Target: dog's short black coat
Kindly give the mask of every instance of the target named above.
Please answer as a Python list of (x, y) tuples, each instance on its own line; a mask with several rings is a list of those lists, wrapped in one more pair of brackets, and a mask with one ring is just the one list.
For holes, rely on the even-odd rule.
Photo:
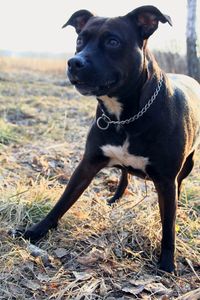
[[(94, 16), (88, 10), (81, 10), (73, 14), (64, 27), (68, 25), (74, 26), (78, 34), (76, 55), (68, 61), (68, 75), (71, 82), (83, 95), (95, 95), (98, 101), (95, 120), (88, 134), (84, 156), (71, 178), (67, 187), (57, 204), (41, 222), (28, 229), (25, 233), (25, 238), (36, 240), (46, 234), (49, 229), (57, 226), (58, 221), (68, 209), (72, 206), (89, 184), (98, 171), (107, 166), (118, 166), (122, 171), (121, 179), (115, 195), (110, 201), (111, 204), (122, 195), (128, 183), (127, 177), (128, 173), (152, 180), (157, 190), (162, 224), (162, 234), (160, 268), (171, 273), (175, 267), (174, 259), (175, 241), (175, 227), (176, 209), (182, 181), (191, 171), (193, 167), (193, 156), (198, 144), (198, 139), (200, 131), (200, 87), (196, 81), (184, 75), (165, 74), (158, 66), (152, 55), (147, 48), (147, 39), (157, 28), (159, 22), (171, 24), (171, 19), (152, 6), (141, 6), (123, 17), (111, 18), (103, 18)], [(148, 102), (154, 94), (155, 100), (138, 120), (125, 124), (110, 124), (107, 120), (120, 122), (129, 119), (139, 112)], [(96, 125), (99, 118), (100, 127), (108, 127), (105, 131)], [(110, 119), (101, 119), (103, 112)]]

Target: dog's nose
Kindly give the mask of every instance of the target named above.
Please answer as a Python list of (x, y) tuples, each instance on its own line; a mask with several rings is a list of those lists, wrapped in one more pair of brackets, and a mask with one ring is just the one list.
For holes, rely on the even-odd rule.
[(74, 57), (70, 59), (69, 58), (68, 65), (68, 70), (71, 72), (79, 71), (80, 69), (84, 68), (85, 64), (85, 62), (83, 58), (79, 57)]

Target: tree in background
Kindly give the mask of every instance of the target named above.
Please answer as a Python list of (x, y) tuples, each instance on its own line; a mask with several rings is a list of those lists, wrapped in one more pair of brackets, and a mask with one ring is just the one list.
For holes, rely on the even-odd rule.
[(197, 51), (197, 43), (196, 22), (196, 15), (197, 1), (195, 0), (187, 0), (187, 9), (188, 13), (187, 20), (187, 28), (186, 32), (187, 38), (187, 56), (188, 74), (192, 77), (196, 79), (198, 81), (200, 81), (200, 59), (198, 58)]

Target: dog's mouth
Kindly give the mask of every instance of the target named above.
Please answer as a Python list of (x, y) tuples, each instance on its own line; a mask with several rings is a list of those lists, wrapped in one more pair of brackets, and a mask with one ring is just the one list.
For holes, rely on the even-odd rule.
[(81, 94), (86, 95), (92, 95), (99, 96), (104, 95), (112, 90), (116, 87), (118, 82), (118, 78), (117, 77), (114, 79), (109, 79), (104, 82), (105, 83), (99, 83), (98, 85), (98, 82), (94, 83), (86, 82), (78, 80), (71, 80), (71, 82)]

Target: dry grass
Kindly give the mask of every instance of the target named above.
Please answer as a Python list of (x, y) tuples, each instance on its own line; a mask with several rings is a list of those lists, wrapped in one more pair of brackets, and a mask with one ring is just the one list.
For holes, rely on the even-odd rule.
[[(0, 265), (0, 299), (81, 299), (125, 299), (199, 299), (199, 248), (199, 196), (200, 192), (199, 179), (200, 163), (198, 154), (195, 169), (185, 183), (182, 195), (182, 200), (179, 204), (176, 229), (177, 233), (177, 258), (178, 272), (177, 276), (157, 273), (157, 268), (161, 231), (157, 200), (153, 185), (135, 178), (130, 179), (129, 187), (121, 201), (111, 208), (106, 205), (105, 200), (113, 195), (119, 175), (116, 170), (102, 170), (77, 203), (73, 206), (62, 220), (57, 231), (50, 232), (48, 236), (40, 241), (35, 248), (22, 238), (16, 239), (8, 235), (8, 230), (21, 226), (25, 227), (41, 219), (54, 204), (63, 190), (71, 174), (82, 155), (88, 128), (92, 120), (96, 103), (94, 99), (81, 97), (69, 86), (65, 86), (63, 66), (53, 62), (41, 61), (35, 64), (31, 61), (0, 59), (1, 72), (0, 77), (0, 124), (1, 128), (0, 143), (0, 219), (1, 223), (0, 246), (1, 250)], [(193, 295), (182, 296), (189, 292)]]
[(7, 72), (13, 72), (11, 73), (17, 72), (20, 70), (29, 71), (30, 69), (35, 72), (45, 73), (56, 74), (54, 75), (63, 74), (63, 70), (65, 69), (66, 60), (62, 59), (57, 59), (53, 60), (49, 58), (40, 58), (42, 59), (37, 58), (21, 57), (23, 58), (11, 57), (0, 57), (0, 67), (1, 71), (4, 70)]

